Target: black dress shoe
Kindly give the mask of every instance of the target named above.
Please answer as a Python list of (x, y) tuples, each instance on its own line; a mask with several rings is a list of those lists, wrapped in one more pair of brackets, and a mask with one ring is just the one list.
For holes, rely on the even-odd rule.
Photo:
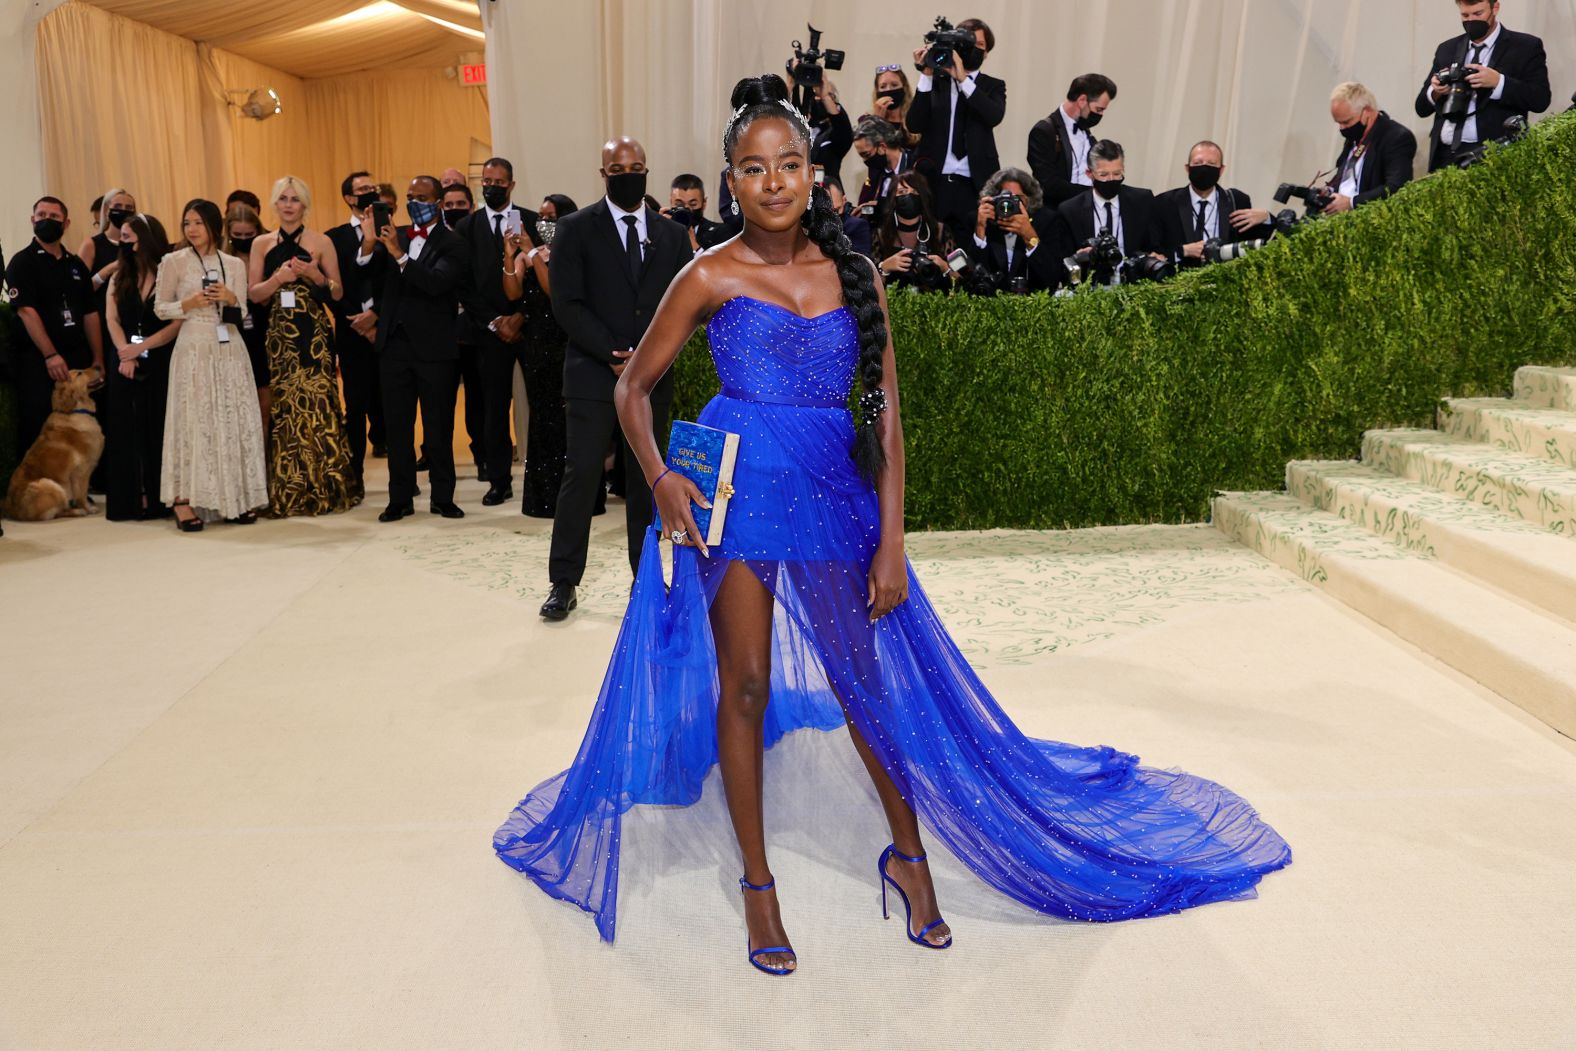
[(483, 506), (498, 506), (513, 498), (512, 485), (501, 488), (492, 485), (482, 499)]
[(551, 621), (563, 621), (577, 605), (575, 585), (565, 583), (554, 583), (547, 599), (540, 609), (541, 618)]
[(465, 511), (453, 503), (440, 503), (432, 500), (429, 510), (433, 514), (440, 514), (447, 519), (457, 519), (465, 517)]
[(414, 506), (408, 503), (402, 506), (390, 505), (378, 516), (379, 522), (390, 523), (414, 514)]
[(416, 461), (415, 470), (419, 473), (429, 471), (429, 466), (426, 454), (421, 454)]
[(387, 454), (385, 445), (380, 443), (373, 443), (371, 447), (371, 455), (375, 458), (386, 458)]

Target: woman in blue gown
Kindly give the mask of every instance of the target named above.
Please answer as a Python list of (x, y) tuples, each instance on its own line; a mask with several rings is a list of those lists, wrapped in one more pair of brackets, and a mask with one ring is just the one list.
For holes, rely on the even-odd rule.
[[(762, 798), (762, 752), (791, 729), (847, 727), (883, 805), (893, 839), (876, 860), (876, 879), (904, 905), (909, 941), (936, 950), (952, 945), (927, 868), (921, 824), (989, 885), (1037, 911), (1077, 920), (1106, 921), (1161, 915), (1205, 903), (1251, 897), (1261, 876), (1290, 863), (1290, 848), (1248, 803), (1218, 784), (1185, 773), (1141, 767), (1133, 754), (1026, 738), (1006, 716), (960, 654), (911, 572), (903, 552), (904, 449), (885, 298), (871, 261), (853, 252), (825, 192), (813, 187), (806, 121), (790, 106), (780, 77), (741, 80), (724, 140), (730, 188), (745, 223), (742, 235), (697, 257), (676, 279), (617, 385), (619, 418), (653, 490), (662, 522), (648, 536), (637, 580), (586, 736), (571, 767), (532, 790), (494, 836), (496, 853), (547, 892), (593, 913), (603, 939), (615, 935), (620, 818), (633, 804), (692, 804), (716, 762), (742, 857), (748, 960), (767, 974), (789, 974), (796, 968), (767, 857)], [(702, 495), (684, 476), (668, 473), (653, 435), (649, 395), (694, 330), (704, 322), (723, 389), (698, 422), (741, 435), (731, 501), (721, 543), (708, 549), (691, 516)], [(671, 585), (663, 579), (658, 535), (675, 542)], [(857, 429), (846, 406), (856, 378), (861, 389)]]

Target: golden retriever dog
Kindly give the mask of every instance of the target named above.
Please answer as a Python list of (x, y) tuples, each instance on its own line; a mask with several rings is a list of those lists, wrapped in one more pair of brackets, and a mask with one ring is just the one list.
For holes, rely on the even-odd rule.
[(96, 419), (90, 391), (102, 382), (99, 368), (72, 370), (66, 379), (57, 383), (52, 394), (52, 411), (40, 433), (11, 478), (3, 509), (6, 516), (19, 521), (43, 521), (62, 516), (81, 517), (98, 511), (87, 497), (88, 480), (104, 449), (104, 436)]

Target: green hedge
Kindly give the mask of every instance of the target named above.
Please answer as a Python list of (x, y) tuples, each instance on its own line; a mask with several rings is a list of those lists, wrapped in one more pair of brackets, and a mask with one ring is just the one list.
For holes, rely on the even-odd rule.
[[(1576, 117), (1542, 121), (1521, 144), (1495, 151), (1473, 170), (1444, 172), (1348, 215), (1324, 219), (1235, 263), (1189, 272), (1166, 284), (1086, 292), (1070, 298), (894, 294), (891, 309), (907, 447), (907, 514), (910, 528), (1066, 527), (1203, 520), (1215, 490), (1279, 488), (1290, 459), (1354, 457), (1365, 428), (1431, 425), (1440, 396), (1506, 394), (1517, 365), (1576, 362)], [(699, 338), (679, 359), (675, 418), (690, 418), (718, 388), (714, 370)]]

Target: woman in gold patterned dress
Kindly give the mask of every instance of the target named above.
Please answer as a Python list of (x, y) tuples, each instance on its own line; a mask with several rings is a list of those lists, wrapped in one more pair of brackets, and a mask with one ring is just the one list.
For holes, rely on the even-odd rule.
[(258, 237), (250, 254), (250, 299), (271, 304), (265, 344), (270, 372), (271, 422), (268, 487), (271, 517), (343, 512), (359, 503), (363, 495), (353, 478), (332, 349), (332, 323), (326, 302), (342, 295), (335, 248), (324, 234), (305, 228), (304, 221), (311, 204), (308, 188), (297, 178), (288, 175), (276, 182), (272, 197), (279, 224), (277, 231)]

